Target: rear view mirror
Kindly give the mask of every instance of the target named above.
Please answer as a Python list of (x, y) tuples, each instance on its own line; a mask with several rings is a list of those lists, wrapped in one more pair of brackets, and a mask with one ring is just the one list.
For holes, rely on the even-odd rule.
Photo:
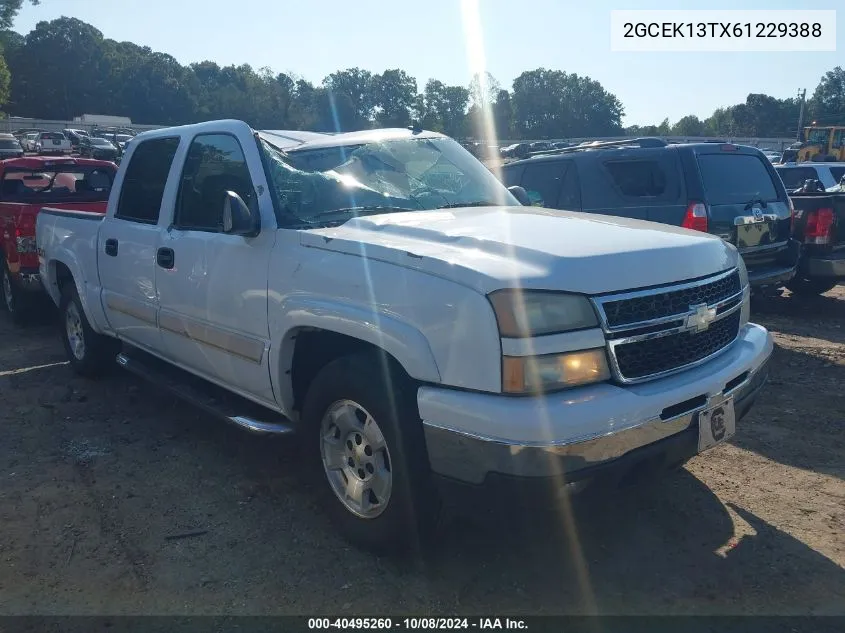
[(531, 206), (530, 199), (526, 191), (523, 187), (519, 186), (512, 186), (508, 187), (508, 191), (519, 201), (521, 205), (526, 206)]
[(238, 194), (232, 191), (226, 191), (224, 195), (223, 210), (223, 232), (228, 234), (239, 235), (247, 237), (255, 237), (260, 231), (260, 219), (257, 210), (251, 209)]

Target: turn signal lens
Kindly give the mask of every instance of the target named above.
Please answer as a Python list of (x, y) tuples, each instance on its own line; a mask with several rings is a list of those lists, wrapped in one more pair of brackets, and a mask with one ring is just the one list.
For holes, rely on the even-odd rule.
[(538, 393), (608, 380), (610, 376), (604, 348), (548, 355), (519, 357), (507, 356), (503, 357), (503, 392), (515, 394)]

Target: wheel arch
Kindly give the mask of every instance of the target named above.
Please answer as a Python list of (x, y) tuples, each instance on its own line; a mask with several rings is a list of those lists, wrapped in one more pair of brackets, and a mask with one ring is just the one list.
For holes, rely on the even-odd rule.
[(433, 354), (424, 335), (414, 327), (389, 315), (378, 314), (360, 307), (305, 300), (299, 300), (296, 307), (288, 311), (288, 326), (277, 340), (274, 383), (283, 408), (288, 412), (299, 411), (306, 391), (317, 372), (329, 362), (342, 356), (364, 350), (380, 351), (393, 361), (410, 379), (422, 382), (440, 382), (440, 374)]

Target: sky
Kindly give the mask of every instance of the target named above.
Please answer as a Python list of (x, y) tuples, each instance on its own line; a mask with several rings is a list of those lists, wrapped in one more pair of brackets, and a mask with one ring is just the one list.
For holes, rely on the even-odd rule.
[(25, 35), (40, 21), (65, 16), (75, 17), (95, 26), (108, 38), (135, 43), (172, 56), (185, 64), (209, 59), (221, 65), (244, 64), (295, 74), (316, 83), (333, 71), (357, 66), (377, 73), (389, 68), (401, 68), (417, 79), (420, 92), (429, 77), (451, 84), (468, 85), (474, 71), (483, 66), (507, 89), (522, 71), (543, 67), (591, 77), (620, 99), (625, 109), (624, 125), (656, 123), (668, 117), (672, 123), (688, 113), (707, 118), (715, 108), (743, 102), (749, 93), (764, 93), (780, 98), (795, 97), (799, 89), (807, 88), (808, 98), (824, 73), (838, 65), (845, 66), (845, 25), (837, 25), (837, 52), (765, 53), (623, 53), (610, 51), (610, 12), (614, 9), (838, 9), (842, 0), (746, 0), (695, 2), (688, 0), (651, 0), (646, 6), (635, 0), (480, 0), (480, 29), (466, 29), (460, 0), (310, 0), (42, 0), (39, 6), (25, 4), (13, 28)]

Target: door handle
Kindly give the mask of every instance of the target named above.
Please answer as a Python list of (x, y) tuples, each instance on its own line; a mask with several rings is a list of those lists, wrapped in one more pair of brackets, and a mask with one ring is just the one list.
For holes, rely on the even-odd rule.
[(105, 245), (104, 250), (106, 255), (114, 257), (118, 255), (118, 240), (113, 238), (105, 239)]
[(172, 248), (162, 247), (157, 250), (156, 259), (158, 265), (163, 268), (168, 269), (172, 269), (174, 265), (175, 256)]

